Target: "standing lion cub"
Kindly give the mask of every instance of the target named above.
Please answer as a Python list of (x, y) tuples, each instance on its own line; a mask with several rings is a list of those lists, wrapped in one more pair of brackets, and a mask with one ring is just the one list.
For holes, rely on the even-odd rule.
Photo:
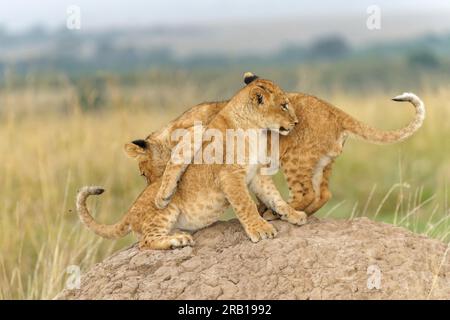
[[(156, 178), (139, 196), (119, 223), (112, 225), (98, 224), (90, 214), (85, 203), (89, 196), (101, 194), (104, 190), (99, 187), (85, 187), (80, 190), (77, 197), (77, 211), (82, 222), (90, 229), (102, 237), (109, 238), (123, 237), (132, 230), (140, 235), (140, 249), (167, 249), (194, 244), (191, 234), (172, 230), (177, 229), (194, 231), (216, 222), (227, 207), (231, 205), (250, 239), (255, 242), (276, 236), (276, 229), (260, 216), (248, 189), (255, 193), (264, 204), (279, 214), (281, 218), (298, 225), (305, 224), (307, 216), (304, 212), (294, 210), (283, 200), (273, 183), (271, 177), (259, 173), (261, 165), (250, 163), (248, 153), (245, 153), (244, 164), (190, 164), (184, 173), (184, 178), (178, 182), (178, 190), (167, 207), (160, 210), (153, 203), (161, 183), (161, 178)], [(225, 136), (228, 129), (266, 129), (287, 134), (294, 128), (298, 121), (294, 111), (290, 108), (287, 95), (274, 83), (267, 80), (257, 79), (240, 90), (215, 116), (208, 127), (217, 130)], [(142, 154), (157, 152), (156, 148), (150, 149), (144, 141), (138, 149), (128, 148), (128, 152), (138, 157)]]

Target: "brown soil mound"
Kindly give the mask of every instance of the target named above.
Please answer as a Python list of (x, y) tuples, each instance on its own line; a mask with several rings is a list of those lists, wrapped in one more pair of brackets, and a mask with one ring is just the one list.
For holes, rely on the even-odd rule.
[(448, 248), (444, 243), (418, 235), (401, 228), (386, 224), (373, 222), (366, 218), (350, 220), (321, 220), (313, 219), (306, 226), (298, 227), (282, 221), (272, 222), (280, 232), (275, 239), (262, 241), (255, 244), (249, 241), (238, 221), (220, 222), (195, 234), (196, 246), (168, 251), (140, 251), (134, 246), (119, 252), (98, 264), (82, 275), (81, 288), (77, 290), (65, 290), (57, 297), (61, 299), (394, 299), (421, 299), (428, 298), (450, 299), (450, 255)]

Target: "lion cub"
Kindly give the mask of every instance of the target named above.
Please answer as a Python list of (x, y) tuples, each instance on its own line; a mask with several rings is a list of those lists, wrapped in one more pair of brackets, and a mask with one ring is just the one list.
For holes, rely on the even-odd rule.
[[(173, 196), (170, 203), (165, 209), (159, 210), (153, 202), (161, 184), (161, 178), (157, 179), (142, 192), (119, 223), (112, 225), (98, 224), (90, 214), (85, 203), (89, 196), (101, 194), (104, 190), (99, 187), (83, 187), (77, 195), (77, 211), (82, 222), (90, 229), (102, 237), (109, 238), (123, 237), (132, 230), (140, 235), (140, 249), (169, 249), (193, 244), (193, 239), (190, 234), (182, 232), (171, 232), (175, 229), (195, 231), (216, 222), (227, 207), (231, 205), (249, 238), (254, 242), (276, 236), (276, 229), (261, 217), (248, 189), (255, 193), (265, 204), (284, 219), (298, 225), (305, 224), (307, 216), (304, 212), (294, 210), (283, 200), (273, 183), (271, 177), (259, 174), (260, 165), (250, 164), (247, 153), (243, 164), (190, 164), (178, 184), (178, 190)], [(298, 121), (294, 112), (289, 106), (287, 95), (275, 84), (269, 80), (258, 79), (241, 89), (217, 114), (208, 126), (225, 134), (227, 129), (267, 129), (288, 134)], [(145, 151), (148, 146), (142, 143), (141, 148)]]

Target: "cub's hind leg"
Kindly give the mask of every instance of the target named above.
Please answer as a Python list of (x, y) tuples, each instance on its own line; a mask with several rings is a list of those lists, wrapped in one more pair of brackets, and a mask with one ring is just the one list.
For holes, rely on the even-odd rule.
[(321, 158), (316, 166), (315, 170), (315, 174), (313, 178), (313, 182), (315, 191), (315, 199), (309, 206), (305, 208), (305, 212), (309, 215), (312, 215), (320, 209), (331, 199), (332, 195), (329, 189), (329, 181), (332, 171), (332, 167), (336, 158), (342, 153), (345, 142), (347, 138), (347, 134), (343, 132), (328, 151), (327, 155)]
[(307, 221), (307, 216), (304, 212), (295, 210), (288, 204), (284, 200), (281, 196), (274, 183), (271, 176), (263, 175), (256, 175), (253, 179), (250, 185), (251, 189), (259, 199), (275, 213), (279, 215), (281, 219), (297, 225), (304, 225)]
[(290, 206), (297, 210), (303, 210), (307, 207), (315, 200), (315, 194), (313, 184), (313, 171), (319, 159), (315, 156), (297, 155), (293, 158), (289, 157), (282, 159), (282, 166), (291, 195), (290, 201), (289, 202)]
[(306, 208), (305, 209), (306, 214), (309, 216), (313, 214), (323, 207), (331, 198), (332, 194), (329, 189), (329, 181), (332, 171), (333, 162), (332, 162), (326, 166), (323, 171), (323, 176), (322, 181), (320, 187), (320, 196), (315, 199), (313, 203), (312, 203)]
[[(313, 170), (319, 158), (312, 155), (300, 155), (286, 154), (281, 160), (281, 165), (290, 193), (290, 199), (288, 202), (290, 206), (296, 210), (302, 211), (314, 201), (315, 195), (313, 184)], [(269, 208), (268, 210), (265, 206), (260, 206), (260, 212), (264, 219), (268, 220), (268, 221), (277, 219), (280, 217)]]
[(190, 234), (182, 232), (177, 232), (170, 234), (179, 216), (179, 209), (174, 205), (169, 205), (166, 209), (158, 210), (152, 206), (152, 214), (147, 214), (142, 226), (142, 236), (140, 240), (140, 249), (157, 249), (162, 250), (182, 247), (194, 244), (194, 240)]

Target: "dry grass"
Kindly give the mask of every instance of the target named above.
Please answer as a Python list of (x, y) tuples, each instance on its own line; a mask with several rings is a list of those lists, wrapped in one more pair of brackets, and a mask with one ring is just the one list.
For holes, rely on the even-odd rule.
[[(74, 200), (77, 188), (89, 184), (103, 185), (107, 191), (104, 195), (91, 203), (97, 219), (103, 222), (115, 222), (144, 186), (134, 162), (126, 157), (121, 146), (130, 139), (142, 137), (174, 117), (180, 110), (168, 112), (139, 100), (126, 98), (124, 93), (117, 91), (111, 108), (98, 112), (82, 113), (70, 90), (58, 92), (59, 99), (39, 92), (13, 93), (2, 93), (0, 100), (3, 106), (0, 122), (0, 151), (2, 158), (0, 169), (0, 247), (0, 299), (41, 299), (54, 297), (64, 284), (66, 266), (79, 264), (83, 270), (108, 255), (113, 251), (134, 241), (132, 235), (117, 242), (100, 239), (81, 226), (74, 211)], [(450, 179), (448, 140), (450, 133), (450, 89), (419, 92), (428, 107), (428, 116), (424, 128), (412, 139), (399, 145), (389, 146), (376, 146), (351, 141), (336, 165), (331, 187), (336, 197), (320, 212), (321, 216), (342, 217), (369, 216), (375, 219), (399, 224), (447, 242), (450, 238), (447, 183)], [(383, 128), (395, 128), (404, 123), (411, 117), (410, 107), (389, 102), (385, 95), (375, 95), (371, 97), (335, 95), (326, 98), (361, 119)], [(60, 104), (65, 104), (65, 112), (47, 112)], [(40, 105), (49, 104), (47, 108), (36, 108)], [(286, 194), (285, 185), (280, 185)]]

